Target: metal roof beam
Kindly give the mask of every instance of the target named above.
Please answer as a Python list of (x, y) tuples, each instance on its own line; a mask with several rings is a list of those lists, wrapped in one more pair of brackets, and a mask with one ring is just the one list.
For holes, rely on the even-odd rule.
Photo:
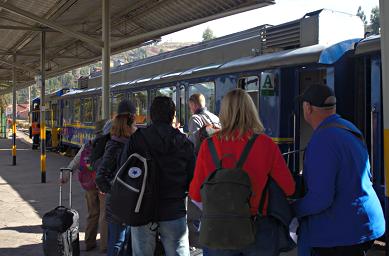
[(58, 32), (48, 28), (44, 28), (36, 26), (20, 26), (4, 25), (0, 25), (0, 30), (16, 30), (33, 31), (39, 31), (54, 32)]
[(0, 2), (0, 7), (5, 9), (15, 14), (33, 21), (44, 25), (61, 32), (65, 34), (80, 40), (88, 43), (92, 45), (92, 46), (99, 47), (99, 48), (103, 47), (103, 43), (102, 41), (86, 35), (75, 31), (73, 31), (64, 26), (57, 23), (40, 17), (34, 14), (21, 9), (17, 7), (13, 6), (9, 4)]
[(206, 17), (191, 21), (187, 22), (156, 30), (144, 33), (139, 35), (133, 36), (128, 38), (115, 41), (111, 43), (112, 49), (121, 47), (125, 45), (137, 42), (146, 40), (152, 38), (159, 37), (163, 35), (171, 33), (194, 26), (213, 20), (243, 12), (259, 8), (274, 3), (273, 1), (269, 0), (258, 4), (247, 6), (240, 8), (220, 13)]
[(28, 67), (22, 64), (9, 62), (10, 61), (1, 60), (0, 58), (0, 63), (3, 63), (10, 66), (16, 67), (16, 68), (24, 70), (32, 73), (35, 74), (39, 72), (39, 70), (36, 70)]
[(15, 52), (17, 53), (10, 51), (4, 51), (0, 50), (0, 55), (5, 56), (15, 55), (15, 54), (19, 56), (34, 57), (40, 57), (40, 55), (38, 54), (27, 53), (19, 52)]

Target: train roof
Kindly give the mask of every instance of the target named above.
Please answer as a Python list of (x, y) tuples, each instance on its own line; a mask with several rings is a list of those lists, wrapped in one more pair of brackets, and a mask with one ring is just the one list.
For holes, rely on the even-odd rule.
[[(148, 77), (141, 77), (135, 78), (129, 81), (113, 84), (110, 86), (112, 91), (127, 89), (139, 86), (172, 82), (192, 78), (217, 74), (230, 73), (246, 70), (255, 70), (297, 65), (316, 64), (331, 65), (337, 61), (347, 52), (354, 49), (355, 44), (361, 40), (357, 38), (340, 42), (331, 46), (317, 45), (310, 46), (277, 52), (256, 56), (238, 58), (234, 60), (223, 63), (218, 63), (202, 66), (198, 66), (170, 73), (156, 75)], [(100, 92), (101, 88), (92, 88), (84, 90), (75, 90), (64, 95), (65, 96), (88, 95)]]
[(223, 70), (231, 72), (244, 68), (251, 69), (262, 69), (286, 66), (315, 63), (326, 65), (331, 65), (337, 61), (348, 51), (353, 49), (356, 42), (360, 41), (360, 39), (350, 39), (330, 46), (318, 45), (309, 46), (296, 49), (289, 50), (253, 57), (247, 57), (235, 60), (225, 64), (220, 67), (220, 70)]
[(377, 52), (381, 50), (381, 46), (380, 42), (381, 36), (379, 35), (373, 35), (362, 40), (358, 43), (355, 50), (355, 54), (358, 55), (366, 54), (374, 52)]

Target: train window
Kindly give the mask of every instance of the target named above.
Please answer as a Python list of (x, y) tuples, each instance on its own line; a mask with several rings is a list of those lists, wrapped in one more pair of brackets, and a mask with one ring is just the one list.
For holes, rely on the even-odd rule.
[(177, 113), (179, 117), (179, 121), (181, 125), (184, 125), (186, 121), (185, 122), (186, 108), (185, 92), (185, 88), (184, 86), (180, 86), (179, 104), (179, 113)]
[(189, 89), (189, 98), (192, 94), (199, 93), (200, 93), (204, 95), (206, 100), (206, 105), (207, 109), (213, 113), (215, 113), (215, 83), (213, 82), (204, 82), (202, 83), (190, 84)]
[(73, 123), (80, 122), (80, 107), (81, 107), (80, 103), (80, 99), (74, 99), (73, 102)]
[(97, 116), (96, 120), (102, 120), (102, 96), (98, 96), (97, 105)]
[(119, 94), (115, 94), (113, 97), (111, 107), (111, 118), (113, 118), (117, 113), (118, 106), (121, 101), (125, 99), (125, 94), (121, 93)]
[(55, 127), (59, 127), (58, 118), (58, 107), (57, 103), (53, 104), (51, 106), (52, 115), (53, 119), (53, 123)]
[(166, 96), (172, 98), (172, 99), (177, 106), (176, 99), (176, 87), (172, 86), (170, 87), (166, 87), (160, 88), (153, 90), (153, 99), (158, 96)]
[(70, 108), (70, 104), (69, 100), (65, 100), (64, 102), (63, 119), (64, 125), (72, 123), (71, 122), (71, 120), (72, 116)]
[(87, 98), (83, 99), (83, 107), (82, 118), (82, 122), (87, 123), (92, 123), (93, 121), (93, 99), (91, 98)]
[(137, 124), (146, 124), (147, 120), (148, 106), (147, 97), (147, 91), (141, 91), (137, 92), (133, 92), (130, 97), (131, 100), (134, 104), (136, 108), (136, 113), (135, 120)]
[(238, 84), (238, 88), (240, 88), (246, 91), (251, 97), (258, 110), (259, 104), (259, 77), (255, 76), (249, 76), (251, 77), (246, 77), (239, 79)]

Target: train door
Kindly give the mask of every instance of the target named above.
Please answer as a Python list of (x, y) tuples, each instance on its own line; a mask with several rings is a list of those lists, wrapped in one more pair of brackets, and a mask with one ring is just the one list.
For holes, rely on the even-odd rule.
[[(313, 129), (309, 125), (304, 119), (304, 115), (302, 105), (301, 103), (298, 103), (298, 109), (296, 119), (296, 127), (298, 127), (298, 131), (295, 137), (298, 143), (298, 147), (297, 150), (301, 150), (298, 153), (298, 161), (299, 165), (297, 166), (299, 171), (303, 170), (303, 155), (304, 157), (303, 151), (306, 147), (313, 133)], [(328, 74), (327, 69), (323, 68), (318, 69), (309, 69), (311, 70), (303, 69), (299, 70), (299, 94), (301, 95), (308, 87), (312, 85), (327, 84), (327, 76), (332, 74)]]
[(354, 106), (355, 112), (352, 117), (355, 124), (363, 133), (369, 153), (370, 159), (371, 171), (373, 178), (373, 184), (381, 200), (384, 201), (384, 175), (383, 150), (383, 124), (382, 113), (381, 70), (381, 62), (379, 54), (371, 56), (363, 56), (355, 60), (355, 89)]

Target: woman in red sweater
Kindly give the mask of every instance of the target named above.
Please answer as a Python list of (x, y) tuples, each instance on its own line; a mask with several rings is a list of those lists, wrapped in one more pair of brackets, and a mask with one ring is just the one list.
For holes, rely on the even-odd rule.
[[(249, 176), (252, 184), (252, 195), (250, 201), (251, 212), (253, 216), (257, 215), (260, 199), (269, 174), (273, 179), (288, 196), (293, 195), (295, 188), (295, 184), (292, 176), (285, 162), (277, 145), (273, 142), (271, 138), (264, 134), (264, 128), (260, 119), (254, 103), (249, 95), (243, 89), (236, 89), (226, 94), (221, 103), (220, 119), (222, 130), (217, 134), (212, 137), (219, 159), (222, 159), (222, 164), (223, 168), (234, 168), (247, 142), (254, 133), (259, 134), (252, 147), (243, 167)], [(189, 194), (193, 202), (201, 207), (201, 199), (200, 190), (201, 186), (205, 180), (216, 168), (214, 163), (207, 143), (202, 143), (199, 152), (197, 160), (193, 179), (190, 186)], [(249, 252), (244, 248), (238, 251), (232, 250), (224, 251), (207, 249), (207, 255), (238, 255), (242, 253), (249, 255), (259, 255), (261, 252)], [(266, 204), (264, 210), (266, 210)]]

